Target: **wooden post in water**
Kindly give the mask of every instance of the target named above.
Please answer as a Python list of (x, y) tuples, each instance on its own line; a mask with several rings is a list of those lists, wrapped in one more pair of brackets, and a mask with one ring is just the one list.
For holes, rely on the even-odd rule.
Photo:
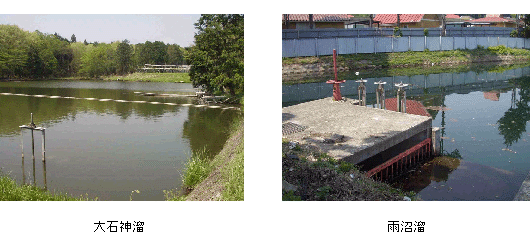
[(40, 132), (42, 132), (42, 161), (45, 162), (45, 129), (44, 129)]
[(44, 177), (45, 189), (46, 187), (46, 171), (44, 163), (45, 161), (45, 128), (41, 127), (36, 127), (33, 120), (33, 115), (31, 112), (31, 122), (29, 125), (25, 125), (19, 126), (21, 129), (21, 141), (22, 159), (23, 181), (25, 182), (24, 160), (23, 138), (23, 129), (27, 129), (31, 130), (32, 148), (33, 171), (34, 184), (36, 187), (35, 166), (35, 155), (34, 134), (33, 130), (41, 131), (42, 133), (42, 153), (43, 169)]

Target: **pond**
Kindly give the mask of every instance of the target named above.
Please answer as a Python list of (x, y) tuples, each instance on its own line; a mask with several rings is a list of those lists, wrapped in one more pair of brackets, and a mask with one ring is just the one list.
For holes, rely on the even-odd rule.
[[(530, 68), (526, 67), (519, 68), (505, 67), (494, 71), (443, 73), (421, 75), (377, 77), (363, 76), (368, 80), (367, 89), (367, 104), (375, 104), (375, 88), (372, 82), (381, 80), (386, 82), (387, 98), (395, 97), (395, 88), (391, 85), (401, 82), (411, 84), (407, 91), (407, 98), (421, 101), (426, 107), (433, 106), (428, 112), (432, 115), (434, 127), (443, 127), (441, 143), (445, 157), (436, 158), (407, 176), (392, 184), (397, 187), (416, 192), (422, 200), (513, 200), (523, 181), (530, 171), (530, 161), (528, 156), (530, 152)], [(293, 85), (284, 85), (283, 106), (319, 98), (328, 97), (332, 94), (327, 92), (332, 86), (321, 82)], [(357, 98), (356, 91), (357, 83), (352, 81), (341, 89), (351, 98)], [(435, 106), (445, 107), (443, 111), (439, 109)], [(293, 89), (303, 89), (302, 93)]]
[[(145, 96), (139, 92), (162, 93), (191, 94), (195, 92), (191, 84), (134, 82), (74, 81), (32, 81), (30, 82), (0, 82), (0, 173), (9, 175), (19, 183), (35, 184), (52, 192), (63, 192), (76, 196), (83, 195), (100, 200), (129, 200), (132, 195), (133, 200), (164, 200), (163, 190), (171, 190), (180, 187), (183, 167), (193, 152), (205, 150), (211, 156), (217, 154), (222, 148), (228, 136), (231, 123), (241, 116), (241, 112), (231, 107), (213, 108), (199, 105), (194, 97), (167, 97)], [(32, 159), (31, 130), (20, 130), (19, 125), (29, 125), (31, 112), (33, 113), (35, 124), (46, 128), (46, 162), (42, 163), (41, 148), (41, 132), (34, 131), (35, 145), (35, 164)], [(23, 142), (24, 158), (22, 158), (21, 139)], [(131, 193), (137, 189), (140, 193)]]

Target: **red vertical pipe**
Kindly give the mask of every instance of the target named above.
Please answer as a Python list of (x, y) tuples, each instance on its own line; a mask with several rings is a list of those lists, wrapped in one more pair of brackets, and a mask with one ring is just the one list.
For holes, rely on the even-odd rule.
[(335, 81), (338, 81), (337, 70), (336, 57), (337, 57), (336, 53), (336, 49), (333, 49), (333, 59), (334, 67)]

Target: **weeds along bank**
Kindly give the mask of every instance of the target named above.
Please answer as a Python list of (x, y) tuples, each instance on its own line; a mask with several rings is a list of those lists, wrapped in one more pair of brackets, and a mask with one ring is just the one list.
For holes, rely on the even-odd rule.
[(164, 191), (167, 200), (209, 201), (240, 201), (244, 200), (244, 126), (243, 119), (233, 124), (230, 137), (226, 142), (221, 152), (212, 159), (206, 158), (204, 152), (199, 152), (194, 154), (186, 165), (185, 171), (183, 175), (183, 186), (185, 190), (189, 191), (189, 195), (181, 196), (178, 191)]
[[(440, 51), (406, 52), (363, 54), (337, 55), (337, 65), (338, 71), (343, 71), (367, 69), (405, 68), (409, 67), (426, 66), (430, 67), (444, 65), (442, 66), (458, 65), (474, 63), (486, 63), (490, 62), (501, 63), (528, 62), (530, 59), (530, 50), (510, 48), (501, 45), (499, 46), (485, 48), (480, 46), (476, 49), (470, 50), (462, 50)], [(333, 72), (333, 56), (321, 56), (319, 57), (308, 57), (282, 58), (282, 74), (287, 77), (298, 74), (303, 74), (312, 73), (321, 74)]]
[(93, 199), (86, 197), (81, 196), (77, 197), (72, 196), (65, 193), (53, 193), (41, 188), (31, 185), (21, 185), (17, 184), (15, 180), (6, 175), (0, 175), (0, 201), (80, 201), (97, 200), (97, 198)]

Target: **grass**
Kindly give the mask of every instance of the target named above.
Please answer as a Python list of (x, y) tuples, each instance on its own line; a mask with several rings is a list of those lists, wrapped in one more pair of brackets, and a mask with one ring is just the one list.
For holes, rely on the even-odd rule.
[(209, 175), (213, 168), (210, 158), (206, 157), (207, 153), (204, 149), (193, 154), (189, 161), (185, 164), (185, 172), (183, 178), (183, 186), (188, 189), (193, 189), (198, 184), (204, 180)]
[[(186, 164), (183, 176), (183, 187), (188, 190), (196, 190), (187, 195), (182, 195), (181, 193), (173, 191), (163, 191), (167, 200), (177, 201), (190, 200), (189, 195), (194, 194), (194, 198), (209, 200), (209, 196), (205, 196), (200, 193), (212, 193), (208, 191), (213, 191), (213, 194), (220, 193), (220, 197), (215, 200), (228, 201), (240, 201), (244, 200), (244, 160), (243, 119), (232, 124), (230, 136), (220, 153), (216, 155), (213, 159), (206, 157), (207, 154), (203, 151), (194, 154)], [(204, 192), (199, 191), (206, 188)], [(219, 193), (216, 190), (221, 190)]]
[(65, 193), (52, 193), (38, 187), (31, 185), (18, 185), (15, 180), (14, 180), (8, 176), (2, 175), (4, 176), (0, 176), (0, 201), (89, 201), (88, 197), (78, 196), (80, 197), (74, 197)]
[[(338, 66), (345, 67), (352, 69), (358, 69), (372, 66), (391, 67), (406, 66), (447, 63), (445, 62), (465, 63), (474, 61), (476, 59), (486, 56), (513, 56), (520, 57), (524, 59), (530, 59), (530, 50), (509, 48), (502, 45), (498, 46), (485, 48), (480, 46), (472, 50), (465, 50), (461, 49), (446, 51), (432, 51), (426, 50), (422, 52), (414, 52), (410, 51), (406, 52), (363, 54), (339, 55), (337, 58)], [(323, 56), (321, 57), (308, 57), (282, 58), (282, 65), (301, 64), (322, 63), (333, 64), (332, 56)]]
[(188, 73), (141, 73), (135, 72), (137, 73), (133, 73), (123, 76), (106, 76), (102, 78), (105, 80), (115, 80), (119, 79), (125, 81), (137, 81), (160, 82), (168, 82), (187, 83), (191, 83), (190, 78)]

